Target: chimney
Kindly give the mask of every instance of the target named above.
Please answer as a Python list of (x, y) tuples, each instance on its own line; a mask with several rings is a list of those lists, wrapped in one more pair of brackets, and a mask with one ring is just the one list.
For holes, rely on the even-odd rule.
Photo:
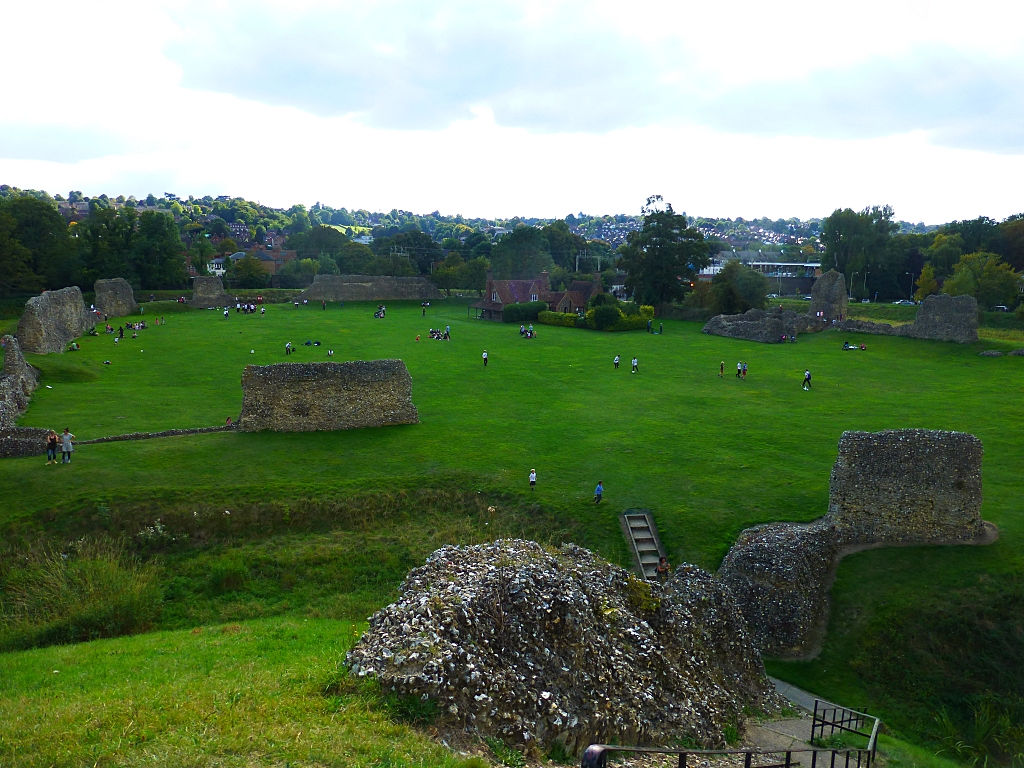
[(494, 275), (493, 270), (488, 270), (486, 274), (486, 277), (489, 284), (494, 279)]
[(546, 292), (550, 290), (549, 276), (549, 272), (547, 270), (543, 270), (540, 274), (540, 281), (542, 288)]

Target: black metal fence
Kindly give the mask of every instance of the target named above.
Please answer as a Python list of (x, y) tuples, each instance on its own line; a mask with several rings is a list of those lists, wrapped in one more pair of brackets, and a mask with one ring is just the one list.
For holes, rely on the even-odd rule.
[(881, 724), (879, 719), (863, 713), (816, 700), (812, 718), (811, 741), (820, 740), (833, 736), (836, 732), (853, 734), (865, 737), (867, 742), (865, 747), (813, 747), (785, 750), (736, 749), (732, 750), (701, 750), (595, 744), (587, 747), (582, 759), (582, 768), (606, 768), (609, 756), (614, 753), (677, 755), (679, 768), (687, 768), (691, 758), (690, 768), (695, 768), (697, 760), (713, 756), (742, 756), (744, 768), (851, 768), (871, 768), (875, 758), (877, 737)]

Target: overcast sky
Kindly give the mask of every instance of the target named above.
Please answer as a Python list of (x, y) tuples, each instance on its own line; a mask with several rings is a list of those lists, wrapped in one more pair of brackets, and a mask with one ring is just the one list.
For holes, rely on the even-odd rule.
[(6, 67), (0, 108), (0, 183), (64, 193), (238, 195), (280, 207), (298, 203), (495, 217), (635, 212), (655, 192), (693, 216), (827, 216), (834, 208), (889, 203), (901, 219), (933, 223), (985, 214), (999, 219), (1024, 209), (1024, 3), (864, 0), (858, 3), (706, 1), (630, 2), (373, 2), (226, 2), (1, 2)]

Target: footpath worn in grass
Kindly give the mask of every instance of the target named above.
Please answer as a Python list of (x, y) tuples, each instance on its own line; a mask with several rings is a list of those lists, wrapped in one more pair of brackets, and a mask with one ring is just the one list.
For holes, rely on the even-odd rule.
[[(1016, 575), (1024, 572), (1019, 470), (1024, 438), (1018, 427), (1024, 357), (979, 358), (985, 348), (1012, 349), (1013, 343), (956, 344), (828, 332), (800, 337), (798, 344), (766, 345), (702, 335), (700, 324), (666, 321), (664, 336), (637, 332), (613, 334), (540, 326), (537, 340), (520, 339), (517, 327), (467, 319), (465, 303), (436, 301), (424, 319), (418, 303), (390, 304), (386, 319), (373, 319), (374, 305), (269, 306), (266, 316), (198, 311), (166, 314), (167, 321), (115, 346), (110, 336), (86, 337), (79, 353), (29, 358), (43, 371), (43, 382), (21, 424), (70, 428), (81, 439), (133, 431), (216, 425), (239, 413), (244, 364), (329, 359), (403, 358), (410, 370), (420, 425), (316, 434), (226, 433), (81, 447), (71, 466), (45, 467), (42, 458), (0, 461), (0, 480), (5, 492), (0, 523), (45, 526), (63, 510), (85, 515), (113, 501), (137, 499), (157, 518), (163, 498), (177, 506), (258, 496), (273, 501), (378, 489), (452, 485), (471, 492), (528, 494), (589, 545), (616, 561), (625, 560), (616, 515), (628, 506), (652, 508), (673, 564), (685, 560), (713, 570), (743, 527), (772, 520), (810, 520), (826, 512), (829, 474), (842, 431), (913, 427), (963, 430), (977, 435), (984, 443), (984, 517), (1001, 527), (1000, 541), (989, 547), (927, 547), (864, 552), (844, 560), (836, 583), (833, 622), (820, 660), (772, 668), (818, 694), (869, 707), (918, 736), (927, 730), (921, 719), (905, 715), (916, 706), (926, 720), (935, 701), (886, 674), (900, 663), (891, 655), (867, 653), (889, 615), (901, 618), (892, 642), (912, 643), (929, 631), (929, 615), (909, 610), (918, 605), (947, 605), (975, 594), (991, 608), (976, 624), (997, 626), (981, 670), (937, 648), (930, 655), (972, 682), (962, 697), (991, 676), (987, 670), (1024, 657), (1024, 641), (1012, 632)], [(428, 328), (452, 327), (452, 342), (429, 341)], [(595, 509), (591, 494), (598, 479), (605, 482), (605, 502)], [(186, 593), (199, 595), (187, 563), (181, 563)], [(866, 342), (867, 351), (843, 352), (846, 337)], [(747, 381), (736, 380), (734, 367), (740, 359), (750, 366)], [(535, 467), (540, 478), (536, 492), (527, 490), (528, 471)], [(813, 373), (813, 391), (799, 387), (805, 367)], [(284, 342), (299, 345), (296, 357), (285, 358)], [(640, 374), (630, 374), (628, 360), (639, 357)], [(269, 553), (252, 550), (245, 557), (264, 561)], [(616, 353), (625, 361), (617, 372), (611, 365)], [(485, 347), (491, 359), (485, 370), (480, 357)]]
[(360, 767), (434, 766), (449, 768), (473, 767), (407, 726), (393, 722), (377, 700), (347, 687), (339, 664), (363, 628), (353, 623), (301, 618), (278, 619), (223, 625), (0, 655), (0, 764), (11, 766), (274, 765)]

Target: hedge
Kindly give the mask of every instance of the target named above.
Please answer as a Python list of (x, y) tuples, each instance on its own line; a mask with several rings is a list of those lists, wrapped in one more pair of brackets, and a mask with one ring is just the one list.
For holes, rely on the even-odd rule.
[(521, 323), (538, 321), (539, 312), (547, 311), (548, 307), (547, 303), (543, 301), (520, 303), (505, 305), (502, 311), (502, 318), (504, 323)]
[[(596, 329), (595, 315), (598, 308), (586, 311), (585, 319), (571, 313), (541, 312), (537, 318), (540, 323), (565, 327)], [(619, 313), (618, 321), (602, 329), (609, 331), (618, 331), (639, 330), (646, 329), (648, 321), (654, 319), (654, 307), (644, 304), (635, 315), (626, 315), (615, 308)]]
[(566, 327), (576, 327), (576, 323), (578, 319), (578, 315), (574, 313), (564, 313), (549, 311), (543, 311), (538, 314), (538, 321), (543, 324)]

